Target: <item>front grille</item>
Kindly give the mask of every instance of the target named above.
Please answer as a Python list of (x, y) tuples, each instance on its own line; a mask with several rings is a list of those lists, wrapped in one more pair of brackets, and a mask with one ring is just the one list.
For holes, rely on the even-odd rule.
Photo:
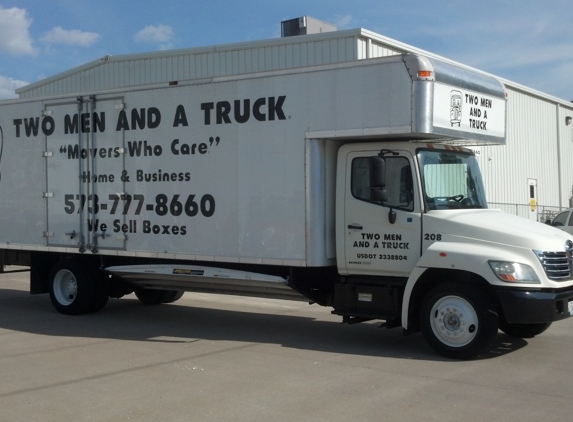
[(566, 252), (559, 252), (535, 251), (542, 264), (546, 274), (549, 279), (557, 281), (567, 281), (572, 279), (571, 274), (571, 268), (570, 261), (568, 260)]

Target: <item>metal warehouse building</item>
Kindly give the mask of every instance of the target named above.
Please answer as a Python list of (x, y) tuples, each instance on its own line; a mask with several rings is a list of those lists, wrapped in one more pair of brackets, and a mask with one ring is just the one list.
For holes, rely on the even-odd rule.
[[(470, 68), (464, 65), (363, 29), (334, 31), (334, 27), (308, 17), (283, 22), (283, 37), (271, 40), (140, 54), (105, 57), (16, 90), (21, 99), (70, 94), (88, 95), (94, 92), (147, 86), (156, 87), (175, 82), (204, 83), (211, 79), (250, 73), (369, 59), (405, 53), (414, 53), (440, 59), (464, 68)], [(490, 206), (540, 221), (559, 210), (571, 206), (573, 191), (573, 104), (502, 78), (497, 78), (504, 83), (508, 93), (507, 146), (476, 146), (475, 150), (481, 167)]]

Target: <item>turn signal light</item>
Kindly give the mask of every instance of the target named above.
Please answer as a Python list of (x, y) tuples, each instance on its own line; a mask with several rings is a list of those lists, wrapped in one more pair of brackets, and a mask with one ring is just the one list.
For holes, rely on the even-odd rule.
[(524, 283), (539, 284), (540, 282), (534, 270), (529, 265), (512, 262), (496, 261), (489, 261), (489, 265), (499, 279), (505, 282), (512, 283)]

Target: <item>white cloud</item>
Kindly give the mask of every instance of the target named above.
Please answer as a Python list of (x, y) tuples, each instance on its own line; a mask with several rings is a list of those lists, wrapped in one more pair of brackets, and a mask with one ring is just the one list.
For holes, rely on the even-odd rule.
[(14, 55), (29, 55), (34, 56), (38, 53), (32, 44), (32, 38), (30, 37), (29, 30), (32, 20), (25, 9), (16, 8), (16, 7), (6, 9), (0, 6), (0, 51), (4, 51)]
[(100, 39), (100, 34), (89, 32), (84, 32), (80, 30), (68, 30), (64, 29), (59, 25), (43, 35), (39, 40), (47, 44), (58, 44), (77, 45), (85, 47), (92, 45)]
[(354, 25), (355, 19), (350, 15), (347, 15), (343, 16), (337, 16), (332, 20), (332, 24), (334, 24), (337, 28), (338, 29), (348, 29), (352, 26)]
[(0, 75), (0, 99), (4, 99), (17, 98), (17, 94), (16, 96), (15, 91), (18, 87), (19, 88), (28, 84), (27, 82), (11, 79), (13, 78), (8, 78)]
[(156, 26), (152, 25), (148, 25), (137, 33), (134, 37), (134, 42), (158, 43), (162, 44), (160, 48), (170, 48), (171, 44), (170, 42), (174, 37), (174, 33), (171, 27), (161, 24)]

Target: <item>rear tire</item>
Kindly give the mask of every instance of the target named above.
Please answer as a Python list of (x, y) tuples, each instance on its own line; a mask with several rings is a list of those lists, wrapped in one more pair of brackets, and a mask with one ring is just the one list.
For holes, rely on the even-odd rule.
[(511, 323), (505, 324), (500, 327), (500, 330), (508, 335), (515, 337), (522, 338), (532, 338), (540, 334), (545, 331), (550, 327), (552, 323), (550, 322), (548, 323), (535, 323), (525, 324)]
[(141, 288), (135, 290), (135, 294), (138, 299), (143, 303), (149, 305), (156, 305), (164, 303), (170, 303), (174, 302), (182, 297), (184, 291), (178, 290), (171, 290), (149, 289)]
[(95, 296), (93, 301), (88, 312), (95, 312), (99, 311), (104, 308), (108, 301), (110, 297), (110, 280), (108, 275), (100, 273), (96, 277)]
[(178, 300), (183, 296), (184, 292), (183, 290), (175, 290), (171, 291), (166, 291), (170, 294), (166, 294), (162, 303), (172, 303)]
[[(95, 275), (97, 272), (92, 270), (76, 261), (70, 260), (62, 260), (55, 265), (50, 274), (50, 298), (53, 305), (60, 313), (68, 315), (76, 315), (88, 312), (93, 312), (101, 303), (96, 303), (97, 292), (96, 279)], [(100, 297), (99, 301), (103, 301)]]
[(431, 347), (438, 353), (443, 356), (454, 359), (472, 359), (490, 347), (497, 335), (498, 327), (498, 317), (494, 310), (493, 302), (481, 291), (471, 286), (454, 283), (446, 283), (435, 287), (427, 294), (422, 303), (420, 317), (420, 325), (424, 337)]
[(110, 297), (113, 298), (118, 299), (126, 295), (133, 293), (135, 289), (134, 289), (133, 285), (127, 283), (118, 277), (112, 275), (109, 280), (110, 286)]

